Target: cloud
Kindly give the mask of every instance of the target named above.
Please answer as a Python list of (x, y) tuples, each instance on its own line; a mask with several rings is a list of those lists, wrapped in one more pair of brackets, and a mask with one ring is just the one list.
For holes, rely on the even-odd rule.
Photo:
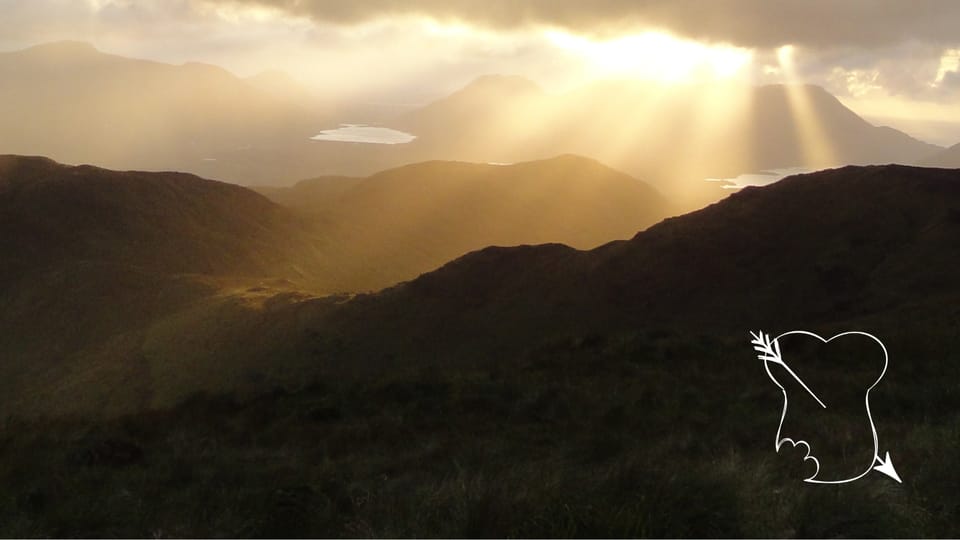
[(620, 33), (630, 28), (655, 27), (694, 39), (753, 47), (773, 47), (787, 43), (818, 48), (845, 46), (873, 47), (913, 40), (930, 43), (953, 44), (960, 42), (956, 24), (960, 19), (960, 3), (956, 0), (581, 0), (298, 0), (221, 0), (221, 3), (268, 6), (327, 22), (352, 23), (399, 15), (424, 15), (443, 20), (453, 19), (499, 29), (511, 29), (528, 25), (551, 25), (586, 34)]
[(944, 48), (944, 46), (914, 42), (905, 42), (900, 44), (868, 50), (857, 48), (838, 48), (825, 50), (805, 49), (798, 52), (798, 76), (802, 80), (819, 84), (837, 96), (859, 98), (887, 96), (908, 98), (914, 100), (946, 103), (955, 101), (958, 96), (956, 85), (949, 79), (957, 71), (952, 67), (960, 58), (958, 51)]
[(535, 79), (549, 89), (570, 89), (599, 76), (593, 60), (557, 46), (543, 29), (558, 29), (599, 44), (646, 30), (659, 29), (704, 42), (725, 43), (753, 49), (753, 66), (745, 71), (756, 84), (786, 82), (778, 68), (776, 48), (788, 43), (796, 46), (795, 73), (798, 80), (821, 85), (839, 96), (858, 100), (895, 98), (947, 107), (960, 96), (960, 33), (953, 28), (960, 17), (960, 0), (343, 0), (0, 0), (0, 50), (12, 50), (43, 42), (67, 39), (89, 41), (105, 52), (169, 62), (202, 61), (220, 65), (245, 76), (267, 68), (284, 70), (325, 92), (355, 97), (421, 102), (449, 92), (486, 73), (520, 74)]
[(960, 72), (956, 71), (946, 72), (943, 79), (940, 84), (940, 87), (944, 93), (951, 98), (955, 99), (960, 96)]

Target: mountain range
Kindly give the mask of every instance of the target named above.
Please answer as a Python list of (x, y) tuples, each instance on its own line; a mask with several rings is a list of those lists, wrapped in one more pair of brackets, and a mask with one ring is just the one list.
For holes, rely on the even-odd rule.
[[(0, 55), (0, 76), (6, 82), (0, 90), (0, 113), (6, 119), (0, 129), (0, 145), (5, 153), (46, 155), (69, 163), (90, 163), (122, 169), (135, 168), (202, 172), (219, 157), (253, 145), (311, 135), (314, 112), (265, 92), (218, 67), (209, 64), (189, 63), (177, 66), (101, 53), (89, 44), (78, 42), (58, 42)], [(150, 89), (131, 93), (131, 88)]]
[(470, 160), (519, 161), (551, 148), (590, 156), (649, 181), (669, 197), (691, 199), (689, 210), (720, 198), (714, 186), (701, 183), (704, 178), (733, 177), (743, 173), (794, 167), (814, 169), (845, 164), (917, 163), (941, 150), (896, 130), (869, 124), (820, 87), (778, 85), (755, 87), (694, 86), (666, 89), (650, 84), (618, 81), (594, 84), (563, 95), (549, 95), (530, 81), (516, 77), (483, 77), (453, 95), (407, 115), (397, 125), (419, 137), (411, 146), (419, 146), (425, 152)]
[(957, 144), (939, 153), (924, 161), (924, 165), (936, 167), (951, 168), (960, 168), (960, 144)]
[[(395, 114), (372, 111), (377, 107), (318, 99), (287, 75), (274, 71), (243, 80), (216, 66), (189, 63), (179, 66), (125, 58), (100, 52), (87, 43), (60, 42), (0, 55), (0, 75), (10, 82), (0, 89), (0, 111), (7, 120), (0, 128), (0, 145), (6, 153), (46, 155), (67, 163), (88, 163), (120, 169), (180, 170), (239, 184), (280, 186), (319, 175), (365, 176), (409, 163), (433, 160), (512, 163), (542, 159), (564, 153), (590, 156), (649, 183), (688, 210), (726, 195), (718, 186), (701, 180), (781, 168), (804, 167), (810, 169), (846, 164), (918, 163), (941, 150), (890, 128), (871, 126), (821, 88), (808, 86), (743, 87), (719, 85), (664, 88), (649, 84), (620, 81), (597, 83), (559, 95), (549, 94), (530, 81), (516, 76), (484, 76), (447, 97), (410, 112)], [(369, 122), (410, 132), (418, 138), (410, 144), (389, 145), (310, 141), (313, 135), (342, 123)], [(129, 84), (151, 88), (148, 94), (129, 95)]]
[(496, 165), (438, 161), (416, 164), (381, 172), (366, 178), (326, 177), (303, 181), (291, 188), (262, 188), (261, 193), (295, 210), (331, 247), (324, 254), (350, 280), (339, 285), (345, 291), (375, 290), (418, 276), (470, 251), (491, 245), (507, 246), (556, 242), (586, 249), (617, 239), (624, 239), (669, 215), (675, 208), (656, 191), (639, 180), (582, 157), (567, 155), (545, 160), (507, 165)]

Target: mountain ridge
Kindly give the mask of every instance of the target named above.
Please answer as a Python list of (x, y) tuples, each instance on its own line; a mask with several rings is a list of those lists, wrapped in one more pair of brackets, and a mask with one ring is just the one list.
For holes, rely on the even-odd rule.
[[(690, 211), (726, 195), (716, 184), (704, 184), (704, 178), (728, 178), (765, 169), (803, 166), (813, 170), (832, 165), (823, 150), (832, 148), (836, 164), (916, 163), (939, 150), (893, 130), (873, 126), (855, 118), (833, 97), (807, 87), (808, 115), (793, 110), (794, 101), (784, 89), (680, 85), (667, 90), (625, 81), (592, 84), (554, 96), (520, 76), (483, 76), (447, 96), (409, 113), (377, 112), (360, 104), (318, 97), (289, 85), (239, 78), (217, 67), (188, 64), (178, 66), (102, 53), (88, 45), (58, 44), (0, 54), (0, 73), (9, 83), (0, 89), (0, 112), (7, 121), (0, 128), (0, 152), (47, 155), (63, 162), (90, 162), (113, 169), (186, 170), (201, 176), (247, 185), (279, 185), (314, 176), (367, 176), (399, 165), (436, 159), (509, 163), (542, 159), (560, 153), (584, 154), (646, 181)], [(311, 140), (319, 131), (370, 117), (375, 124), (409, 131), (419, 138), (404, 145), (353, 144)], [(824, 149), (808, 148), (810, 141), (797, 136), (807, 117), (820, 123)], [(720, 111), (713, 105), (724, 95), (731, 105)], [(133, 98), (129, 86), (151, 88)], [(70, 62), (73, 57), (90, 57), (90, 61)]]
[[(384, 330), (377, 344), (357, 346), (358, 357), (375, 358), (389, 350), (394, 357), (436, 355), (455, 344), (457, 353), (475, 360), (489, 357), (492, 341), (509, 350), (554, 334), (609, 334), (639, 328), (695, 328), (700, 332), (728, 332), (750, 327), (834, 327), (852, 322), (890, 332), (897, 330), (894, 313), (912, 313), (914, 306), (935, 306), (922, 320), (934, 320), (947, 307), (936, 298), (960, 298), (960, 284), (950, 278), (950, 260), (960, 260), (960, 253), (948, 238), (960, 228), (960, 172), (893, 165), (843, 168), (793, 177), (764, 188), (749, 188), (705, 209), (661, 222), (627, 241), (616, 241), (585, 252), (561, 246), (490, 248), (471, 253), (417, 279), (338, 307), (322, 318), (327, 325), (349, 328), (360, 319)], [(418, 314), (415, 318), (395, 319), (402, 307)], [(418, 343), (426, 350), (414, 353), (408, 343)], [(541, 269), (517, 274), (503, 269)], [(427, 345), (440, 334), (444, 336), (436, 347)], [(804, 213), (819, 207), (817, 219)], [(789, 257), (779, 253), (785, 245), (790, 248)]]
[[(692, 210), (724, 196), (716, 186), (702, 183), (705, 178), (730, 177), (762, 170), (799, 167), (814, 169), (847, 164), (917, 163), (941, 149), (892, 128), (873, 126), (821, 87), (810, 85), (773, 85), (730, 88), (701, 85), (662, 87), (654, 84), (623, 81), (596, 82), (560, 95), (532, 92), (511, 93), (511, 83), (494, 92), (499, 78), (488, 78), (483, 93), (471, 85), (410, 114), (397, 126), (419, 136), (410, 149), (418, 148), (422, 156), (441, 155), (468, 161), (525, 161), (545, 152), (565, 152), (587, 155), (646, 180), (673, 200), (688, 200), (685, 209)], [(721, 97), (729, 101), (722, 112), (715, 110)]]
[[(660, 199), (657, 193), (637, 180), (586, 158), (565, 156), (536, 163), (501, 166), (437, 162), (410, 166), (376, 176), (367, 193), (355, 193), (341, 201), (338, 215), (324, 213), (339, 205), (321, 201), (324, 214), (285, 208), (246, 188), (182, 173), (114, 171), (86, 165), (68, 166), (40, 157), (0, 156), (0, 289), (0, 334), (0, 405), (13, 410), (52, 412), (60, 405), (51, 395), (82, 387), (74, 377), (95, 381), (96, 390), (69, 402), (78, 412), (112, 414), (134, 407), (168, 407), (191, 391), (226, 386), (253, 390), (274, 377), (313, 364), (295, 348), (316, 321), (308, 316), (316, 298), (335, 304), (347, 301), (358, 291), (378, 289), (414, 277), (494, 239), (536, 241), (536, 234), (568, 234), (574, 241), (586, 232), (596, 241), (609, 240), (609, 225), (624, 228), (619, 218), (649, 222), (658, 218)], [(565, 219), (567, 228), (527, 229), (525, 225)], [(602, 204), (579, 215), (571, 211), (592, 199)], [(287, 358), (273, 369), (260, 363), (266, 357)], [(131, 369), (146, 370), (160, 378), (143, 379)], [(608, 212), (608, 204), (626, 214)]]
[(960, 143), (948, 148), (924, 161), (925, 165), (934, 167), (951, 168), (960, 168)]
[(499, 165), (436, 160), (389, 169), (364, 178), (329, 177), (302, 182), (286, 190), (271, 188), (260, 191), (279, 203), (286, 203), (303, 217), (316, 221), (334, 245), (347, 246), (340, 260), (356, 278), (367, 275), (368, 285), (358, 290), (378, 289), (411, 278), (484, 245), (509, 245), (560, 242), (584, 248), (627, 237), (672, 213), (673, 204), (644, 182), (585, 157), (564, 155), (553, 158), (514, 164)]
[[(83, 162), (116, 169), (188, 170), (199, 175), (220, 167), (217, 157), (247, 145), (301, 134), (305, 140), (313, 131), (311, 118), (319, 121), (322, 115), (297, 103), (289, 103), (259, 89), (221, 67), (206, 63), (188, 62), (177, 65), (104, 53), (89, 44), (69, 42), (42, 45), (19, 51), (0, 53), (0, 76), (7, 82), (0, 90), (0, 112), (6, 119), (0, 130), (0, 151), (10, 154), (42, 154), (64, 162)], [(149, 88), (150, 92), (130, 92), (131, 88)]]

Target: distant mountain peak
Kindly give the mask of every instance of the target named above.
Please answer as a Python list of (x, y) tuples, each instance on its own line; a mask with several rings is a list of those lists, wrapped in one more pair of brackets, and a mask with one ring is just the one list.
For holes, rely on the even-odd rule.
[(259, 72), (251, 76), (245, 77), (245, 81), (259, 81), (280, 82), (292, 84), (300, 84), (294, 77), (284, 70), (274, 68), (270, 68)]
[(535, 82), (525, 77), (517, 75), (487, 74), (478, 77), (472, 81), (460, 91), (479, 90), (495, 90), (513, 93), (530, 93), (539, 94), (543, 93), (543, 89)]
[(311, 97), (312, 91), (299, 80), (289, 73), (280, 69), (271, 68), (244, 78), (243, 81), (260, 90), (278, 96), (303, 100)]
[(785, 93), (791, 89), (803, 89), (809, 95), (817, 98), (828, 99), (834, 101), (839, 101), (836, 96), (820, 85), (807, 83), (779, 83), (773, 84), (762, 85), (756, 88), (759, 94), (770, 94), (774, 93), (778, 94)]
[(946, 149), (940, 151), (923, 161), (922, 164), (926, 166), (942, 168), (960, 168), (960, 144), (957, 144)]
[(25, 49), (21, 52), (45, 53), (48, 52), (52, 53), (69, 54), (100, 54), (100, 51), (90, 42), (75, 40), (63, 40), (39, 44)]
[(214, 74), (220, 77), (225, 77), (229, 79), (236, 79), (237, 77), (227, 69), (217, 65), (203, 62), (190, 61), (184, 63), (179, 66), (180, 69), (189, 72), (205, 74)]

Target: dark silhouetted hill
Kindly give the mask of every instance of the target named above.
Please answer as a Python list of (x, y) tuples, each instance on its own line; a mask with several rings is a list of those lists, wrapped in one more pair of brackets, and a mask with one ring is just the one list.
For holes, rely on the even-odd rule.
[(2, 241), (4, 283), (51, 269), (64, 268), (85, 261), (129, 265), (167, 274), (184, 273), (293, 277), (297, 273), (290, 254), (303, 252), (306, 236), (297, 220), (264, 197), (241, 187), (179, 173), (117, 172), (90, 166), (67, 167), (44, 158), (0, 156), (0, 213), (5, 230)]
[[(847, 167), (792, 177), (764, 188), (749, 188), (700, 211), (667, 220), (627, 239), (583, 252), (558, 244), (481, 249), (414, 280), (375, 294), (319, 298), (271, 288), (225, 287), (136, 331), (113, 335), (95, 349), (64, 349), (41, 358), (1, 351), (0, 480), (10, 504), (0, 505), (0, 533), (10, 536), (145, 536), (168, 530), (184, 536), (317, 536), (724, 537), (955, 537), (960, 514), (954, 478), (960, 453), (954, 444), (960, 367), (956, 346), (960, 293), (960, 171), (893, 166)], [(889, 450), (904, 483), (871, 472), (852, 489), (820, 490), (803, 483), (802, 454), (773, 451), (784, 400), (750, 347), (748, 330), (776, 333), (800, 328), (827, 336), (854, 329), (879, 335), (889, 352), (889, 369), (869, 397), (881, 452)], [(863, 410), (833, 411), (826, 421), (842, 437), (863, 422)], [(80, 311), (77, 317), (131, 317), (108, 301), (95, 304), (104, 315)], [(59, 314), (41, 294), (37, 317)], [(14, 332), (5, 320), (3, 347)], [(88, 275), (69, 284), (87, 288)], [(41, 412), (56, 419), (24, 418)], [(427, 169), (462, 165), (424, 164)]]
[[(90, 166), (69, 167), (43, 158), (0, 156), (0, 294), (4, 308), (0, 316), (0, 380), (0, 394), (8, 408), (13, 397), (59, 391), (54, 382), (77, 367), (95, 372), (139, 363), (146, 370), (149, 359), (140, 347), (149, 347), (147, 335), (164, 324), (180, 323), (198, 333), (204, 324), (217, 327), (217, 310), (225, 314), (248, 288), (276, 291), (308, 287), (327, 274), (312, 235), (290, 212), (245, 188), (178, 173), (115, 172)], [(102, 389), (140, 388), (147, 380), (122, 381), (107, 379)], [(190, 318), (208, 309), (207, 320)], [(247, 299), (255, 305), (257, 292)], [(24, 392), (9, 392), (12, 386)]]
[[(0, 332), (7, 336), (0, 353), (9, 360), (0, 366), (11, 389), (9, 403), (44, 407), (58, 403), (44, 398), (76, 382), (69, 373), (78, 369), (99, 388), (124, 389), (73, 402), (79, 411), (104, 411), (167, 404), (193, 390), (252, 385), (273, 370), (257, 367), (264, 355), (281, 355), (274, 339), (283, 334), (294, 348), (304, 326), (282, 319), (269, 323), (274, 309), (317, 295), (378, 289), (413, 278), (463, 254), (491, 244), (510, 245), (554, 241), (592, 245), (627, 236), (663, 217), (667, 203), (645, 184), (590, 160), (573, 156), (509, 166), (435, 162), (412, 165), (363, 179), (323, 178), (303, 182), (294, 188), (265, 190), (292, 207), (287, 209), (248, 189), (180, 173), (117, 172), (90, 166), (64, 166), (44, 158), (0, 156), (0, 295), (6, 308), (0, 316)], [(137, 368), (154, 374), (147, 379), (126, 370)], [(246, 344), (243, 333), (256, 338), (258, 345)]]
[[(19, 378), (34, 381), (25, 408), (57, 404), (41, 397), (74, 386), (79, 378), (115, 380), (133, 376), (134, 363), (117, 364), (116, 357), (147, 358), (161, 376), (149, 404), (173, 403), (192, 389), (257, 388), (270, 381), (309, 379), (319, 373), (349, 375), (413, 368), (425, 362), (455, 365), (480, 365), (494, 358), (511, 358), (559, 336), (611, 336), (646, 329), (739, 336), (745, 328), (837, 328), (851, 326), (892, 335), (941, 332), (960, 294), (953, 270), (960, 257), (955, 239), (960, 223), (960, 187), (956, 171), (895, 166), (848, 167), (792, 177), (765, 188), (749, 188), (701, 211), (664, 221), (632, 237), (583, 252), (560, 244), (516, 247), (489, 247), (469, 254), (413, 280), (375, 294), (314, 298), (290, 282), (263, 286), (211, 277), (201, 280), (205, 293), (183, 292), (194, 306), (143, 317), (136, 330), (125, 332), (122, 290), (106, 296), (111, 302), (89, 302), (69, 313), (82, 319), (84, 305), (113, 320), (96, 333), (102, 338), (86, 366), (77, 353), (65, 354), (73, 368), (46, 374), (50, 379)], [(545, 163), (516, 165), (514, 169), (431, 162), (372, 177), (343, 192), (340, 207), (353, 210), (371, 228), (332, 233), (320, 240), (320, 275), (334, 267), (343, 280), (381, 279), (450, 248), (468, 229), (470, 202), (482, 201), (484, 192), (444, 191), (434, 183), (471, 182), (469, 176), (447, 177), (450, 169), (486, 174), (495, 169), (517, 182), (523, 167), (596, 168), (588, 160), (566, 156)], [(420, 171), (423, 192), (411, 196), (422, 204), (460, 201), (456, 218), (440, 209), (414, 207), (393, 198), (393, 185), (412, 171)], [(12, 313), (30, 314), (6, 324), (28, 328), (40, 321), (62, 317), (58, 303), (48, 301), (40, 288), (28, 288), (38, 301)], [(56, 297), (73, 284), (83, 290), (89, 277), (64, 270), (47, 296)], [(397, 248), (359, 244), (396, 229)], [(255, 208), (272, 206), (253, 194), (236, 194)], [(130, 410), (130, 398), (115, 398), (115, 410)], [(303, 265), (303, 254), (288, 251), (274, 258), (288, 257)], [(606, 180), (615, 187), (630, 178), (614, 174)], [(40, 351), (64, 340), (48, 337)], [(15, 351), (29, 350), (30, 342), (21, 340)], [(414, 240), (403, 235), (427, 226)], [(397, 215), (421, 218), (410, 222), (398, 221)], [(573, 178), (559, 184), (580, 185)], [(343, 245), (345, 234), (356, 243)], [(195, 268), (216, 267), (214, 261)], [(431, 179), (427, 172), (445, 173)]]
[(960, 178), (956, 171), (893, 166), (845, 168), (792, 177), (765, 188), (749, 188), (703, 210), (666, 220), (626, 241), (613, 242), (590, 251), (577, 251), (561, 245), (485, 249), (468, 255), (411, 282), (341, 306), (326, 324), (377, 328), (377, 337), (367, 336), (355, 342), (363, 358), (439, 356), (485, 358), (496, 350), (519, 348), (560, 333), (582, 335), (659, 327), (728, 333), (751, 327), (772, 327), (857, 325), (892, 332), (901, 331), (903, 317), (919, 317), (914, 323), (942, 326), (937, 317), (949, 317), (960, 289), (951, 269), (960, 259), (956, 235), (960, 233)]

